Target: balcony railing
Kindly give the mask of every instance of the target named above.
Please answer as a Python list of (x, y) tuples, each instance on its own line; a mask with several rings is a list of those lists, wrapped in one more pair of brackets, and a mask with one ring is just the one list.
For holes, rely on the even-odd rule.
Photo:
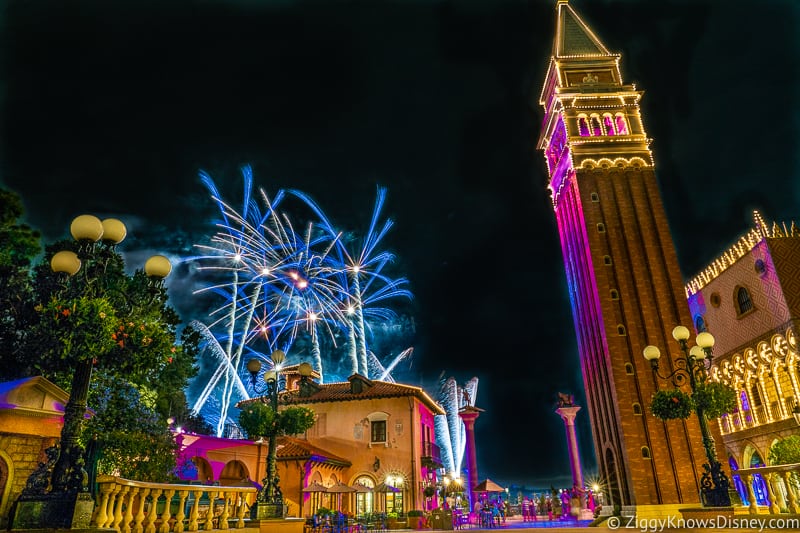
[(99, 491), (92, 525), (98, 528), (113, 529), (121, 533), (180, 533), (187, 531), (222, 529), (240, 529), (245, 527), (245, 516), (250, 503), (255, 501), (257, 491), (255, 487), (230, 487), (149, 483), (135, 481), (109, 476), (99, 476), (98, 481)]
[(763, 487), (766, 491), (768, 510), (770, 514), (788, 513), (793, 514), (800, 514), (800, 489), (797, 484), (800, 477), (800, 464), (789, 464), (736, 470), (731, 473), (740, 479), (747, 493), (748, 508), (749, 514), (759, 514), (759, 506), (756, 495), (756, 485), (759, 481), (756, 476), (760, 476), (763, 480)]
[(442, 466), (440, 449), (434, 442), (422, 442), (421, 455), (424, 467), (429, 465), (425, 463), (430, 463), (430, 465), (436, 468), (440, 468)]

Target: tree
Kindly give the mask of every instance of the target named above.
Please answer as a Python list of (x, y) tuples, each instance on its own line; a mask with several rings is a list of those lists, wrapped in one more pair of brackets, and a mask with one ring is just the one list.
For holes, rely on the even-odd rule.
[(32, 291), (29, 281), (30, 263), (41, 251), (39, 232), (18, 221), (24, 214), (21, 200), (17, 194), (0, 188), (0, 378), (13, 379), (25, 375), (25, 368), (19, 364), (18, 357), (25, 342), (25, 335), (34, 319)]
[(769, 453), (769, 458), (770, 464), (777, 465), (800, 463), (800, 435), (792, 435), (776, 442), (771, 447)]
[[(0, 298), (5, 298), (0, 333), (3, 361), (2, 378), (11, 378), (40, 373), (72, 393), (72, 379), (81, 374), (92, 383), (88, 391), (88, 406), (96, 413), (81, 434), (82, 416), (75, 422), (79, 441), (75, 446), (62, 441), (62, 452), (69, 446), (72, 451), (73, 464), (83, 465), (79, 444), (90, 444), (88, 462), (96, 459), (100, 473), (132, 476), (144, 481), (164, 481), (174, 468), (176, 444), (166, 420), (170, 416), (201, 430), (204, 424), (189, 413), (183, 393), (189, 378), (195, 375), (198, 335), (190, 328), (185, 328), (179, 341), (177, 334), (180, 324), (179, 316), (167, 303), (167, 294), (163, 286), (152, 284), (142, 269), (127, 275), (124, 261), (114, 245), (108, 243), (92, 244), (63, 241), (46, 246), (43, 260), (31, 270), (31, 259), (38, 251), (38, 233), (13, 222), (21, 213), (21, 205), (15, 196), (0, 191), (0, 240), (13, 249), (0, 251), (0, 275), (4, 275)], [(72, 277), (51, 271), (50, 260), (54, 254), (63, 250), (76, 252), (83, 258), (80, 270)], [(70, 468), (60, 476), (62, 486), (79, 484), (80, 472)]]

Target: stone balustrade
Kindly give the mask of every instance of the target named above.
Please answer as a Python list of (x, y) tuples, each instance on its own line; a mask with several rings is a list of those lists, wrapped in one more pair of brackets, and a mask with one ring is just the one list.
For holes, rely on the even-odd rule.
[(758, 514), (759, 510), (754, 488), (754, 475), (758, 474), (764, 478), (769, 504), (769, 514), (778, 514), (784, 511), (793, 514), (800, 514), (800, 490), (797, 484), (800, 479), (800, 464), (789, 464), (736, 470), (731, 473), (738, 476), (747, 488), (749, 505), (748, 510), (749, 514)]
[(98, 481), (99, 489), (92, 524), (97, 527), (113, 529), (121, 533), (181, 533), (185, 531), (228, 529), (241, 529), (245, 527), (245, 518), (250, 504), (255, 501), (257, 491), (256, 487), (245, 487), (149, 483), (129, 480), (111, 476), (99, 476)]

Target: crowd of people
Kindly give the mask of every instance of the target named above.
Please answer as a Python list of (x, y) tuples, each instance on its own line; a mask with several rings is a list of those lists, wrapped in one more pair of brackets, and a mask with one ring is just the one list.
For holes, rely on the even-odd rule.
[(579, 517), (583, 509), (588, 509), (594, 514), (598, 506), (591, 491), (584, 491), (575, 488), (571, 489), (563, 489), (559, 491), (552, 489), (550, 494), (541, 494), (523, 498), (520, 507), (520, 511), (524, 522), (537, 521), (541, 518), (549, 520), (558, 520), (575, 519)]

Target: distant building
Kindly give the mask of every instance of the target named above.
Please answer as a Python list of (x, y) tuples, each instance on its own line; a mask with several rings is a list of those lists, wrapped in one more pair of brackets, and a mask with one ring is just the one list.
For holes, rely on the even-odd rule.
[(767, 225), (759, 213), (755, 213), (755, 227), (687, 284), (686, 290), (696, 332), (707, 331), (715, 336), (714, 357), (710, 372), (711, 378), (731, 385), (738, 393), (737, 410), (718, 419), (725, 455), (720, 459), (728, 461), (740, 496), (745, 503), (766, 506), (774, 502), (784, 509), (791, 498), (783, 475), (764, 474), (738, 475), (738, 470), (769, 466), (769, 449), (774, 443), (791, 435), (800, 435), (800, 426), (794, 416), (800, 397), (800, 351), (798, 347), (797, 331), (800, 318), (800, 229), (793, 223)]
[[(296, 405), (308, 407), (316, 413), (316, 423), (305, 435), (280, 439), (277, 454), (281, 491), (290, 504), (289, 513), (307, 517), (319, 506), (338, 508), (357, 514), (373, 511), (405, 512), (426, 507), (425, 487), (436, 485), (436, 470), (442, 467), (438, 448), (435, 444), (434, 417), (445, 413), (420, 387), (370, 380), (357, 374), (344, 382), (320, 384), (302, 380), (295, 366), (281, 370), (286, 379), (286, 390), (280, 394), (279, 406)], [(266, 445), (242, 440), (234, 441), (212, 437), (184, 435), (184, 458), (190, 459), (197, 468), (196, 479), (206, 479), (223, 484), (245, 483), (249, 479), (260, 483), (265, 470)], [(314, 482), (327, 486), (342, 483), (354, 487), (371, 489), (342, 495), (302, 492)]]

